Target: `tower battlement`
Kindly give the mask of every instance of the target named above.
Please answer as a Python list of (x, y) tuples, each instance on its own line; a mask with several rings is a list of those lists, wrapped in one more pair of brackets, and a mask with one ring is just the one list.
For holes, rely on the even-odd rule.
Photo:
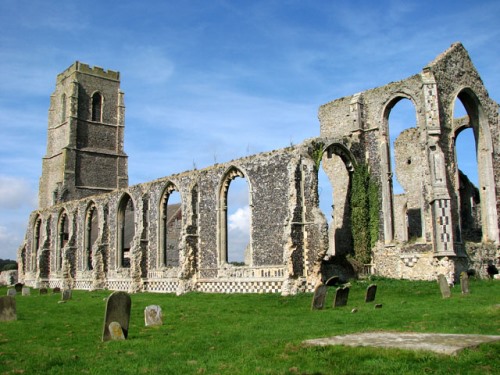
[(96, 66), (91, 66), (81, 62), (77, 61), (74, 63), (63, 72), (57, 75), (57, 83), (65, 79), (71, 75), (75, 72), (79, 72), (111, 80), (118, 81), (120, 80), (120, 72), (111, 70), (106, 70), (100, 67)]

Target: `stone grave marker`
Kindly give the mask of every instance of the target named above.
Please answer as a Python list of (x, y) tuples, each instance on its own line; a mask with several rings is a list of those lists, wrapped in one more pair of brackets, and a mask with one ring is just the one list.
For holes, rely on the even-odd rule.
[(339, 276), (332, 276), (326, 281), (325, 285), (328, 286), (336, 286), (340, 284), (340, 280)]
[(61, 293), (61, 289), (59, 287), (55, 287), (53, 290), (53, 294), (60, 293)]
[(48, 292), (47, 288), (40, 288), (39, 290), (39, 294), (42, 295), (44, 295), (48, 293)]
[(441, 293), (443, 298), (447, 298), (451, 297), (451, 293), (449, 285), (447, 280), (445, 276), (441, 274), (439, 275), (438, 276), (438, 281)]
[(316, 286), (313, 297), (311, 309), (314, 310), (320, 310), (324, 308), (325, 301), (328, 288), (325, 284), (320, 284)]
[(17, 293), (16, 289), (12, 288), (9, 288), (7, 291), (7, 296), (15, 296)]
[(109, 324), (110, 340), (124, 340), (126, 339), (124, 333), (124, 332), (121, 326), (118, 322), (113, 321)]
[(22, 289), (22, 296), (27, 296), (31, 294), (31, 289), (29, 287), (23, 286)]
[(16, 283), (14, 286), (14, 287), (16, 291), (16, 292), (21, 293), (23, 288), (23, 284), (21, 283)]
[(160, 306), (156, 305), (150, 305), (145, 308), (144, 312), (145, 322), (145, 326), (156, 326), (163, 325), (163, 319), (162, 310)]
[(2, 296), (4, 297), (0, 297), (0, 321), (8, 321), (15, 320), (17, 319), (16, 306), (16, 301), (14, 297), (12, 296)]
[(71, 289), (64, 289), (61, 296), (61, 300), (64, 301), (70, 300), (72, 297), (72, 293)]
[[(104, 323), (102, 337), (102, 341), (107, 341), (115, 339), (110, 331), (110, 323), (116, 322), (120, 327), (123, 333), (123, 337), (126, 339), (128, 335), (128, 330), (130, 317), (131, 303), (131, 297), (125, 292), (117, 291), (119, 292), (114, 292), (107, 298)], [(116, 324), (111, 327), (116, 329)]]
[(377, 289), (377, 285), (373, 284), (369, 285), (366, 291), (365, 298), (365, 302), (373, 302), (375, 299)]
[(347, 305), (348, 297), (350, 288), (346, 286), (347, 287), (340, 287), (336, 289), (336, 291), (333, 302), (333, 307), (339, 307)]
[(467, 272), (461, 272), (460, 277), (460, 282), (462, 294), (469, 294), (469, 278)]

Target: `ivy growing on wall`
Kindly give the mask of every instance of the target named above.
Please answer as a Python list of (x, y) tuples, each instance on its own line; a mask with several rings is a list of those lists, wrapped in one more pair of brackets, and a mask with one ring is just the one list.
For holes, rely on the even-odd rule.
[(320, 167), (323, 154), (324, 150), (324, 143), (322, 142), (312, 142), (312, 147), (309, 151), (311, 156), (315, 163), (316, 172), (317, 171), (318, 171)]
[(379, 211), (380, 207), (379, 198), (379, 188), (377, 183), (370, 175), (368, 168), (365, 164), (359, 164), (353, 172), (350, 198), (352, 231), (354, 251), (354, 259), (362, 264), (366, 264), (370, 263), (371, 255), (371, 249), (375, 244), (378, 239), (379, 229)]

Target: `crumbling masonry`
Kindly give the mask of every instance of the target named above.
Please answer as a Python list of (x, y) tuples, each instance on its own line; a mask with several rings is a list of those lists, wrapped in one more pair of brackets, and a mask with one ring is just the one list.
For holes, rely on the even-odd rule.
[[(394, 278), (433, 279), (442, 272), (452, 281), (462, 270), (473, 269), (482, 275), (487, 261), (498, 258), (500, 173), (498, 105), (490, 98), (464, 47), (457, 42), (413, 77), (324, 104), (319, 110), (320, 136), (298, 145), (215, 165), (205, 169), (189, 171), (128, 187), (127, 158), (123, 148), (124, 106), (119, 74), (77, 62), (58, 76), (49, 111), (47, 153), (44, 158), (39, 193), (39, 209), (31, 214), (25, 239), (18, 252), (20, 280), (31, 286), (40, 286), (183, 293), (189, 291), (216, 292), (276, 292), (288, 294), (312, 290), (316, 284), (334, 274), (347, 278), (360, 271)], [(376, 187), (378, 210), (370, 225), (375, 225), (369, 262), (354, 267), (352, 219), (352, 176), (360, 166), (366, 166)], [(243, 176), (248, 183), (251, 214), (251, 238), (243, 265), (228, 263), (227, 240), (227, 192), (232, 180)], [(457, 168), (455, 138), (465, 128), (473, 128), (476, 142), (479, 185), (476, 189)], [(415, 108), (416, 125), (403, 131), (394, 143), (395, 171), (391, 166), (388, 118), (392, 108), (402, 99), (409, 99)], [(318, 168), (323, 168), (334, 188), (334, 221), (330, 224), (318, 206)], [(456, 100), (461, 101), (469, 116), (458, 119), (453, 117)], [(168, 202), (173, 191), (180, 193), (182, 204), (175, 209)], [(393, 194), (394, 173), (404, 190), (402, 194)]]

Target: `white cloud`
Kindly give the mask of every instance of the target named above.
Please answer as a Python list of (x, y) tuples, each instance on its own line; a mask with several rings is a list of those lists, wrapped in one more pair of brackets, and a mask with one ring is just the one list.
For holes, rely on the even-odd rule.
[(21, 244), (21, 237), (17, 231), (12, 231), (11, 229), (4, 226), (0, 225), (0, 258), (5, 259), (11, 259), (16, 260), (16, 253), (17, 249)]
[(250, 210), (249, 206), (245, 206), (245, 207), (237, 209), (235, 213), (229, 215), (228, 219), (228, 223), (229, 231), (237, 231), (245, 235), (249, 235), (250, 223)]
[(25, 179), (7, 176), (0, 176), (0, 209), (17, 209), (23, 207), (36, 207), (36, 194)]

